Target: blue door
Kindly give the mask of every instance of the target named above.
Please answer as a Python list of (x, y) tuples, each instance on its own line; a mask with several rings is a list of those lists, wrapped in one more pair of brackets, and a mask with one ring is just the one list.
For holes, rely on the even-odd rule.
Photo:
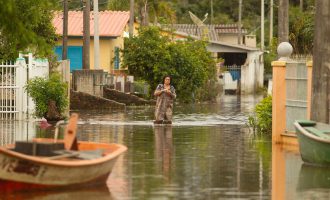
[[(70, 72), (72, 72), (72, 70), (81, 69), (82, 69), (82, 46), (68, 46), (68, 58), (70, 61)], [(62, 46), (56, 46), (55, 52), (57, 56), (58, 59), (56, 60), (62, 60)]]

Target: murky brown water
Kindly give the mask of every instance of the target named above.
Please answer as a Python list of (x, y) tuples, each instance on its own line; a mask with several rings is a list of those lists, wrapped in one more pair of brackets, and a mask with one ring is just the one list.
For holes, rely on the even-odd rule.
[[(270, 138), (254, 137), (245, 125), (247, 117), (251, 112), (255, 104), (259, 101), (261, 97), (246, 97), (226, 96), (220, 103), (196, 105), (176, 105), (174, 122), (172, 126), (152, 126), (153, 107), (131, 107), (122, 112), (80, 112), (80, 118), (78, 132), (79, 140), (102, 142), (114, 142), (126, 145), (129, 149), (118, 161), (106, 185), (86, 188), (78, 188), (67, 190), (39, 192), (29, 192), (13, 194), (0, 194), (0, 198), (7, 199), (146, 199), (260, 199), (291, 199), (330, 199), (330, 170), (304, 167), (297, 151), (289, 151), (277, 146), (272, 147), (274, 152), (273, 156)], [(35, 137), (35, 131), (40, 136), (53, 137), (53, 128), (45, 131), (26, 123), (22, 125), (3, 123), (1, 129), (7, 131), (0, 136), (1, 144), (23, 139)]]

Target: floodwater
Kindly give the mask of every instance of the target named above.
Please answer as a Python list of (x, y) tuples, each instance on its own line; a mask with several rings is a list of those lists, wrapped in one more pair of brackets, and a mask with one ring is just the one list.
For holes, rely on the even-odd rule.
[[(86, 188), (75, 188), (47, 191), (34, 191), (0, 194), (0, 199), (91, 199), (202, 199), (291, 199), (330, 199), (330, 169), (305, 166), (302, 161), (296, 148), (287, 148), (271, 144), (271, 138), (258, 136), (251, 133), (246, 125), (248, 115), (252, 114), (255, 104), (260, 101), (261, 96), (223, 96), (219, 103), (209, 104), (185, 105), (175, 105), (174, 122), (172, 126), (154, 126), (152, 122), (154, 108), (149, 106), (137, 107), (129, 107), (124, 111), (79, 112), (78, 139), (87, 141), (120, 143), (128, 146), (128, 151), (120, 157), (106, 183)], [(33, 123), (25, 122), (0, 122), (0, 144), (4, 145), (17, 140), (26, 140), (36, 136), (53, 137), (54, 129), (50, 128), (43, 130)]]

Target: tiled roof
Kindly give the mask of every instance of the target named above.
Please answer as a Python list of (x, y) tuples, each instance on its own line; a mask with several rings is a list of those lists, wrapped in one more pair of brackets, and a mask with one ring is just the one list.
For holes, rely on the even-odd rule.
[[(221, 24), (213, 25), (207, 24), (205, 25), (208, 29), (208, 35), (210, 40), (217, 41), (218, 39), (218, 34), (227, 34), (229, 33), (234, 34), (238, 34), (238, 26), (235, 24)], [(189, 35), (193, 35), (199, 37), (201, 37), (203, 32), (202, 28), (201, 28), (194, 24), (165, 24), (167, 25), (162, 25), (160, 26), (164, 29), (174, 29), (175, 31), (187, 33)], [(247, 30), (246, 29), (242, 29), (242, 34), (247, 34)]]
[[(214, 26), (215, 31), (218, 33), (231, 33), (238, 34), (238, 25), (236, 24), (219, 24), (215, 25), (210, 25), (213, 26)], [(247, 29), (242, 28), (242, 30), (241, 28), (242, 34), (248, 34)]]
[[(101, 36), (112, 37), (110, 36), (116, 37), (121, 36), (126, 25), (127, 25), (129, 18), (129, 12), (121, 11), (100, 11), (99, 14), (99, 35)], [(68, 16), (68, 36), (83, 36), (83, 11), (69, 11)], [(56, 12), (52, 22), (56, 29), (56, 33), (62, 35), (63, 31), (63, 12)], [(90, 35), (93, 36), (94, 34), (94, 16), (91, 10), (90, 17)]]

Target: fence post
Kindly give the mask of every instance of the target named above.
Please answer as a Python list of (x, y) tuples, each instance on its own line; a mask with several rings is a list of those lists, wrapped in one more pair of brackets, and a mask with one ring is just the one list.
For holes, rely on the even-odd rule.
[(312, 72), (313, 62), (311, 61), (309, 61), (306, 63), (307, 67), (307, 119), (310, 119), (311, 111), (311, 97), (312, 93), (311, 95), (312, 87)]
[(27, 113), (27, 97), (28, 99), (27, 93), (24, 88), (27, 81), (27, 68), (26, 63), (24, 58), (21, 57), (17, 59), (15, 64), (19, 66), (17, 67), (16, 72), (16, 82), (18, 89), (16, 98), (18, 115), (18, 120), (25, 120), (23, 119), (27, 116), (23, 116)]

